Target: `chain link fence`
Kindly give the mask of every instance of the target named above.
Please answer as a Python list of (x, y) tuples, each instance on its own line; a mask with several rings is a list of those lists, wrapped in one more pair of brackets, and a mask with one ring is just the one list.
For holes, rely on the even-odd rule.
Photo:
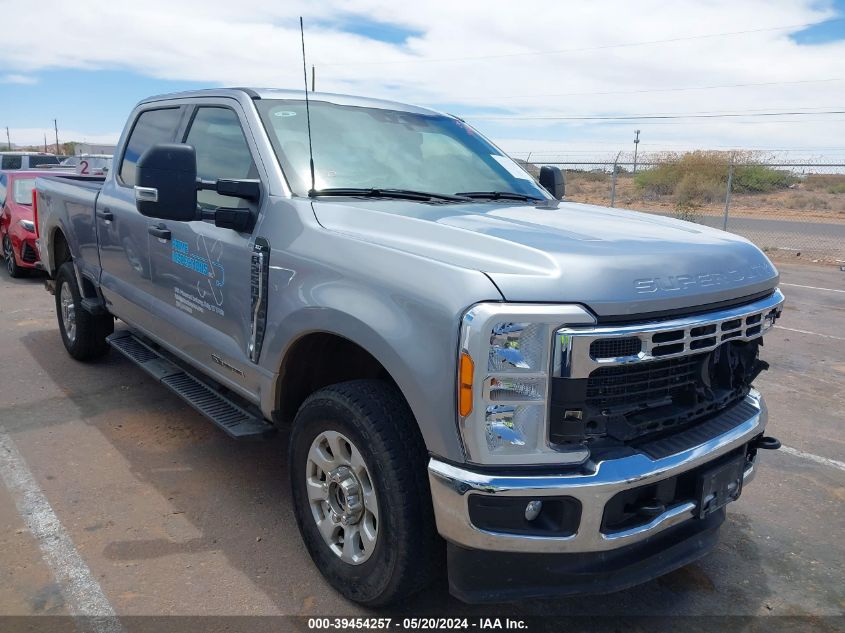
[(720, 152), (692, 152), (686, 154), (647, 158), (636, 163), (631, 160), (596, 162), (518, 160), (536, 175), (543, 164), (556, 165), (565, 171), (567, 200), (623, 208), (678, 218), (726, 230), (744, 236), (759, 246), (774, 260), (789, 259), (845, 266), (845, 163), (761, 162), (748, 155), (726, 155)]

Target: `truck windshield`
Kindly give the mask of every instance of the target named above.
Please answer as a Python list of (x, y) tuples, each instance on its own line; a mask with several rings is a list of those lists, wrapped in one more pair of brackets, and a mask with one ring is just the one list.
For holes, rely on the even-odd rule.
[[(464, 122), (449, 116), (334, 104), (322, 101), (312, 101), (310, 105), (316, 189), (387, 189), (429, 192), (435, 194), (454, 194), (462, 192), (505, 192), (545, 200), (550, 198), (530, 175)], [(289, 184), (295, 195), (306, 195), (311, 187), (305, 102), (301, 100), (262, 100), (256, 104)]]

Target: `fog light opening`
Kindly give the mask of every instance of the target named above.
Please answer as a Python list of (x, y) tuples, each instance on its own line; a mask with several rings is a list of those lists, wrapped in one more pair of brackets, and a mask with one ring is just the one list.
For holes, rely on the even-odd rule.
[(526, 506), (525, 513), (525, 517), (527, 521), (532, 521), (536, 519), (540, 514), (542, 510), (543, 505), (542, 501), (538, 500), (531, 500)]

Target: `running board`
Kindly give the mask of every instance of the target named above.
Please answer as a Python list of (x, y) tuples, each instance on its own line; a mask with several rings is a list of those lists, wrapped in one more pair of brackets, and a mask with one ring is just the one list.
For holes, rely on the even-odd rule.
[(185, 371), (150, 345), (126, 330), (122, 330), (109, 336), (107, 340), (111, 346), (132, 361), (210, 420), (230, 437), (237, 439), (261, 439), (275, 434), (276, 428), (259, 416), (252, 413)]

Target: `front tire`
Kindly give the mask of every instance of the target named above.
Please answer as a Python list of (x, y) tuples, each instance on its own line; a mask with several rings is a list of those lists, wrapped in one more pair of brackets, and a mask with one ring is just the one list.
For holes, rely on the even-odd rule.
[(10, 277), (15, 278), (20, 278), (28, 276), (29, 272), (28, 270), (18, 265), (14, 255), (11, 240), (8, 234), (4, 236), (3, 243), (3, 254), (7, 271)]
[(110, 348), (106, 339), (114, 330), (114, 320), (110, 314), (94, 315), (82, 308), (82, 298), (77, 283), (74, 269), (71, 262), (66, 262), (60, 267), (56, 278), (55, 291), (56, 311), (60, 333), (66, 350), (76, 360), (87, 361), (102, 357)]
[(294, 510), (302, 538), (316, 566), (331, 585), (348, 599), (369, 606), (381, 606), (394, 602), (425, 587), (443, 565), (443, 546), (436, 532), (427, 475), (427, 453), (412, 413), (396, 387), (381, 380), (356, 380), (323, 388), (308, 397), (296, 415), (290, 440), (289, 463)]

